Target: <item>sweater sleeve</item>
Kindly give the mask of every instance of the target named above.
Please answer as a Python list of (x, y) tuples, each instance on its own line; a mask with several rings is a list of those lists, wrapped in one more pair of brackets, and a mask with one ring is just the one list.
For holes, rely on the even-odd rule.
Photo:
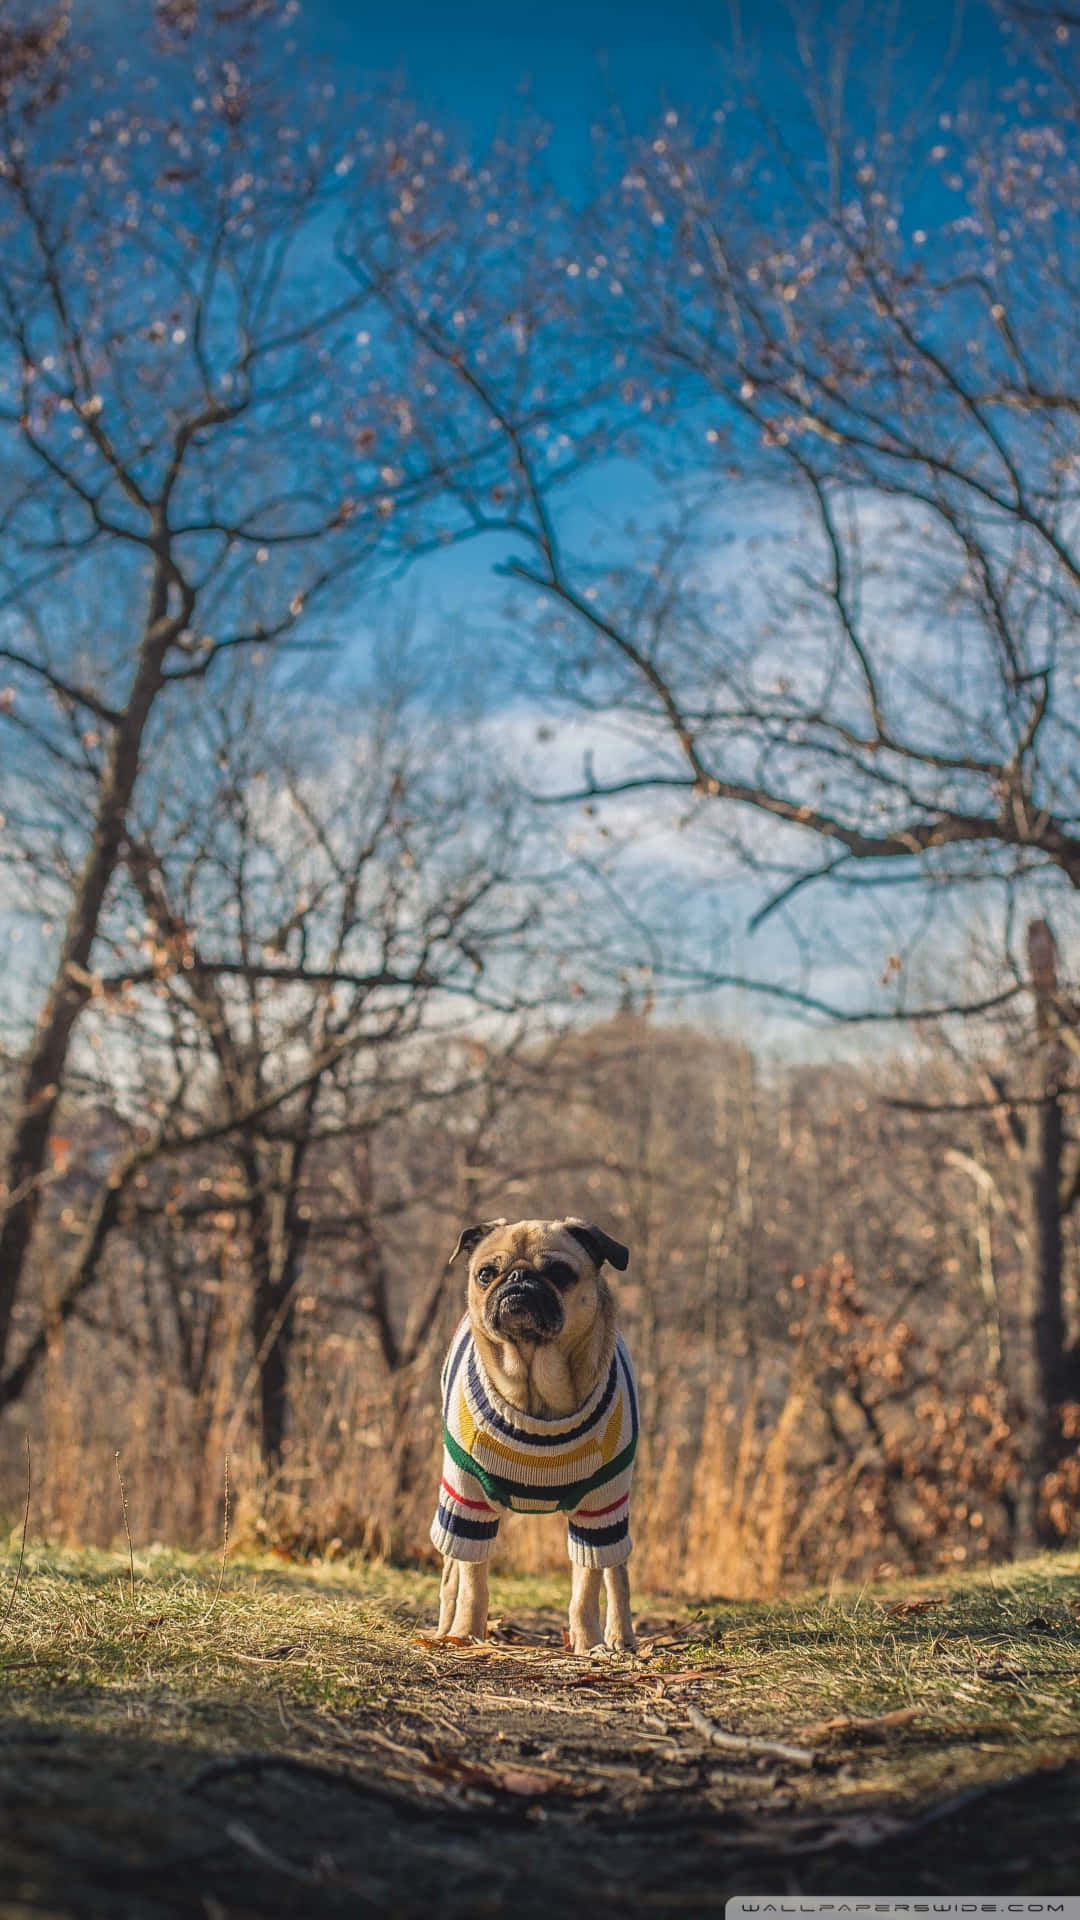
[(568, 1518), (568, 1551), (570, 1561), (589, 1568), (600, 1569), (620, 1565), (629, 1558), (632, 1546), (629, 1528), (631, 1465), (583, 1502)]
[(586, 1495), (568, 1518), (568, 1551), (571, 1562), (593, 1569), (621, 1566), (629, 1557), (633, 1547), (629, 1527), (630, 1493), (639, 1423), (636, 1388), (632, 1362), (620, 1335), (616, 1343), (616, 1359), (624, 1389), (624, 1423), (619, 1443), (629, 1440), (629, 1458), (618, 1473), (591, 1494)]
[(429, 1536), (438, 1551), (451, 1558), (472, 1561), (486, 1561), (493, 1551), (499, 1524), (498, 1514), (488, 1501), (479, 1481), (453, 1461), (448, 1451), (444, 1448), (438, 1505)]

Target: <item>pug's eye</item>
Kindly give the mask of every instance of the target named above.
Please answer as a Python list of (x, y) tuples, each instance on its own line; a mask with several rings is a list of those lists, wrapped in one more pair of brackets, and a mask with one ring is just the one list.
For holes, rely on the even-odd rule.
[(486, 1286), (496, 1275), (498, 1271), (497, 1267), (491, 1264), (485, 1264), (476, 1271), (475, 1277), (478, 1283)]
[(551, 1281), (556, 1287), (563, 1288), (574, 1283), (578, 1276), (575, 1271), (568, 1263), (560, 1261), (553, 1261), (545, 1264), (544, 1271), (545, 1277)]

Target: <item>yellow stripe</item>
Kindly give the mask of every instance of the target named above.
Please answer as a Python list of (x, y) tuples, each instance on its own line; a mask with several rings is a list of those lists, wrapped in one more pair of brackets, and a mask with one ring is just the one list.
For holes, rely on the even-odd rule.
[(525, 1478), (546, 1467), (555, 1477), (558, 1485), (568, 1477), (562, 1469), (590, 1458), (602, 1464), (597, 1438), (593, 1436), (570, 1450), (557, 1452), (554, 1458), (538, 1460), (534, 1451), (520, 1451), (484, 1429), (477, 1434), (473, 1442), (468, 1445), (468, 1452), (476, 1454), (478, 1447), (483, 1454), (491, 1453), (522, 1471)]
[(476, 1425), (471, 1415), (465, 1395), (463, 1385), (459, 1393), (459, 1411), (458, 1428), (461, 1444), (465, 1452), (472, 1454), (477, 1431)]
[(587, 1461), (593, 1466), (606, 1465), (617, 1452), (622, 1433), (624, 1417), (624, 1394), (620, 1392), (601, 1436), (591, 1434), (573, 1448), (554, 1451), (554, 1457), (538, 1458), (538, 1450), (519, 1449), (478, 1424), (470, 1411), (463, 1381), (459, 1389), (458, 1434), (462, 1448), (484, 1466), (488, 1465), (488, 1454), (514, 1468), (519, 1477), (532, 1481), (539, 1470), (558, 1487), (576, 1476), (567, 1474), (566, 1469)]
[(606, 1465), (613, 1457), (617, 1450), (622, 1431), (623, 1417), (622, 1395), (620, 1393), (615, 1407), (609, 1419), (600, 1443), (602, 1461)]

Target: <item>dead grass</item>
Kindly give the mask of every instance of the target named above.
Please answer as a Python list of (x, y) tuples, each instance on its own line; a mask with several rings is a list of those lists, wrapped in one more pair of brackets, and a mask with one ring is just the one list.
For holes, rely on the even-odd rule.
[[(890, 1391), (878, 1423), (892, 1458), (904, 1458), (902, 1482), (884, 1473), (882, 1446), (853, 1429), (838, 1453), (823, 1413), (820, 1381), (852, 1367), (866, 1380), (893, 1380), (895, 1328), (862, 1303), (849, 1265), (839, 1256), (827, 1268), (792, 1282), (801, 1318), (785, 1352), (765, 1352), (752, 1367), (678, 1338), (661, 1343), (655, 1378), (643, 1393), (644, 1424), (633, 1497), (636, 1564), (640, 1582), (687, 1592), (721, 1589), (738, 1597), (796, 1591), (835, 1568), (857, 1578), (902, 1566), (985, 1565), (1006, 1549), (1001, 1491), (1007, 1421), (994, 1423), (987, 1395), (960, 1396), (918, 1419), (909, 1400)], [(441, 1458), (437, 1374), (441, 1338), (401, 1380), (380, 1374), (369, 1342), (309, 1329), (295, 1349), (287, 1462), (270, 1482), (260, 1462), (249, 1406), (256, 1374), (242, 1360), (247, 1332), (247, 1293), (236, 1275), (218, 1295), (217, 1343), (203, 1395), (193, 1400), (144, 1358), (131, 1373), (112, 1364), (109, 1343), (90, 1329), (69, 1323), (51, 1344), (40, 1400), (49, 1413), (34, 1444), (32, 1528), (57, 1542), (103, 1546), (165, 1538), (208, 1551), (222, 1537), (225, 1460), (229, 1461), (233, 1535), (251, 1548), (409, 1556), (425, 1552)], [(556, 1572), (565, 1564), (565, 1520), (506, 1516), (499, 1541), (503, 1563), (521, 1573)], [(0, 1510), (13, 1520), (23, 1507), (23, 1464), (12, 1448), (0, 1462)], [(821, 1346), (830, 1302), (857, 1348)], [(957, 1411), (985, 1402), (969, 1434)], [(132, 1331), (144, 1356), (153, 1349), (146, 1326)]]
[(132, 1686), (168, 1695), (177, 1702), (210, 1694), (225, 1707), (234, 1700), (248, 1707), (286, 1692), (299, 1702), (332, 1708), (373, 1696), (386, 1676), (401, 1678), (417, 1660), (408, 1637), (417, 1606), (430, 1609), (436, 1584), (432, 1578), (385, 1569), (301, 1571), (271, 1559), (234, 1561), (221, 1584), (209, 1558), (161, 1549), (134, 1555), (134, 1603), (131, 1598), (126, 1556), (103, 1552), (28, 1550), (21, 1589), (0, 1654), (0, 1685), (11, 1689), (11, 1704), (32, 1700), (37, 1691), (95, 1690), (107, 1707), (109, 1695)]
[[(689, 1661), (723, 1663), (710, 1684), (711, 1699), (751, 1727), (782, 1731), (838, 1714), (870, 1715), (913, 1706), (925, 1731), (978, 1735), (991, 1723), (1019, 1742), (1045, 1743), (1080, 1733), (1080, 1553), (972, 1574), (833, 1591), (796, 1601), (724, 1599), (689, 1604), (655, 1595), (636, 1596), (645, 1622), (645, 1659), (613, 1665), (658, 1678)], [(29, 1546), (17, 1600), (0, 1645), (0, 1684), (16, 1712), (41, 1690), (92, 1689), (104, 1695), (131, 1686), (166, 1690), (181, 1699), (212, 1693), (222, 1703), (281, 1696), (328, 1710), (365, 1701), (430, 1671), (431, 1651), (416, 1641), (437, 1613), (437, 1576), (383, 1565), (292, 1566), (273, 1557), (236, 1559), (221, 1582), (211, 1559), (157, 1548), (134, 1556), (134, 1601), (126, 1553), (57, 1551)], [(503, 1573), (492, 1579), (492, 1617), (556, 1639), (569, 1588), (565, 1577)], [(17, 1557), (0, 1560), (0, 1593), (14, 1582)], [(510, 1652), (494, 1644), (485, 1657), (504, 1662)], [(560, 1650), (535, 1647), (538, 1664)]]
[[(842, 1588), (792, 1601), (707, 1600), (695, 1605), (639, 1594), (640, 1656), (574, 1661), (561, 1646), (567, 1580), (506, 1574), (493, 1579), (493, 1639), (483, 1647), (433, 1648), (417, 1636), (435, 1618), (435, 1576), (381, 1565), (296, 1568), (266, 1558), (233, 1561), (220, 1588), (214, 1560), (158, 1550), (134, 1554), (134, 1604), (126, 1554), (59, 1552), (31, 1546), (0, 1651), (0, 1785), (27, 1801), (29, 1826), (49, 1808), (48, 1847), (55, 1853), (58, 1804), (67, 1836), (116, 1830), (124, 1857), (156, 1858), (139, 1820), (191, 1831), (208, 1860), (210, 1911), (231, 1871), (266, 1871), (266, 1847), (296, 1875), (315, 1873), (311, 1822), (325, 1823), (328, 1853), (343, 1873), (359, 1844), (390, 1849), (386, 1822), (405, 1821), (408, 1856), (429, 1846), (414, 1822), (497, 1822), (512, 1887), (529, 1884), (536, 1822), (561, 1823), (561, 1866), (544, 1857), (545, 1898), (566, 1897), (550, 1876), (572, 1873), (576, 1847), (606, 1857), (616, 1823), (622, 1850), (607, 1860), (613, 1889), (631, 1869), (662, 1886), (671, 1848), (648, 1837), (677, 1830), (685, 1872), (704, 1847), (715, 1886), (717, 1831), (732, 1851), (727, 1891), (761, 1884), (761, 1856), (786, 1858), (788, 1883), (810, 1890), (827, 1863), (851, 1859), (864, 1891), (873, 1885), (873, 1863), (917, 1831), (920, 1883), (941, 1892), (968, 1891), (961, 1852), (927, 1843), (942, 1797), (969, 1799), (1080, 1760), (1080, 1554), (972, 1576), (874, 1589)], [(805, 1747), (806, 1763), (709, 1745), (706, 1722), (735, 1734)], [(1029, 1877), (1021, 1859), (1011, 1884), (1037, 1889), (1063, 1833), (1058, 1809), (1053, 1833), (1036, 1839)], [(229, 1840), (231, 1796), (242, 1796), (249, 1842)], [(466, 1912), (473, 1865), (441, 1909)], [(189, 1910), (157, 1887), (146, 1914)], [(378, 1870), (394, 1898), (400, 1843)], [(409, 1884), (430, 1900), (433, 1883), (412, 1859)], [(5, 1596), (15, 1575), (15, 1552), (0, 1571)], [(505, 1909), (532, 1911), (519, 1886)], [(33, 1852), (29, 1876), (46, 1872)]]

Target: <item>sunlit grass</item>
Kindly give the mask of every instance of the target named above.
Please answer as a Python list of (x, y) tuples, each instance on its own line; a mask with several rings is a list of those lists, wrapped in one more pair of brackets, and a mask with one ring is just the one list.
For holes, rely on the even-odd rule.
[[(223, 1578), (212, 1559), (156, 1549), (136, 1555), (132, 1602), (126, 1554), (63, 1552), (31, 1547), (0, 1648), (0, 1688), (7, 1713), (88, 1727), (151, 1714), (162, 1737), (233, 1746), (272, 1744), (323, 1717), (404, 1709), (436, 1688), (450, 1710), (492, 1681), (492, 1663), (433, 1651), (416, 1638), (435, 1619), (437, 1576), (379, 1565), (296, 1566), (265, 1558), (230, 1561)], [(637, 1610), (660, 1643), (647, 1649), (642, 1678), (661, 1702), (670, 1676), (672, 1713), (687, 1696), (730, 1730), (783, 1737), (804, 1736), (829, 1747), (823, 1722), (913, 1710), (903, 1729), (867, 1750), (860, 1785), (916, 1790), (936, 1773), (947, 1750), (960, 1778), (1064, 1757), (1080, 1736), (1080, 1556), (1073, 1554), (991, 1571), (766, 1602), (679, 1603), (641, 1595)], [(566, 1605), (568, 1580), (504, 1575), (493, 1578), (492, 1615), (558, 1626)], [(553, 1650), (499, 1648), (496, 1669), (518, 1689), (542, 1691)], [(0, 1560), (2, 1606), (10, 1594), (18, 1556)], [(920, 1611), (889, 1612), (898, 1602), (935, 1601)], [(706, 1667), (689, 1697), (682, 1676)]]

